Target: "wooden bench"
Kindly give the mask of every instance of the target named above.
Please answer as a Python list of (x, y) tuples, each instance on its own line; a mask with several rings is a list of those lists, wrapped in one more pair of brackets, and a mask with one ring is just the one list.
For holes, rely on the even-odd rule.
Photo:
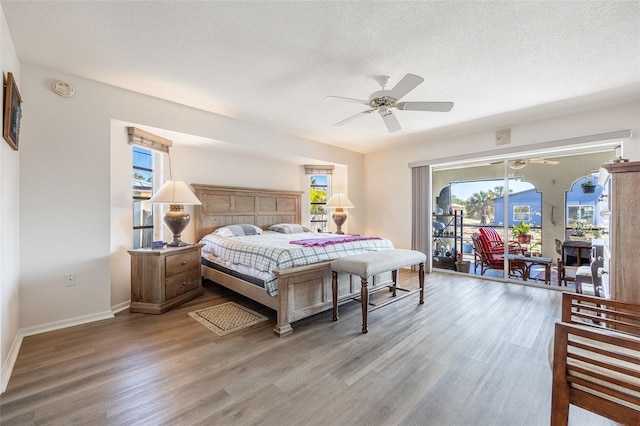
[[(361, 277), (361, 289), (360, 300), (362, 307), (362, 333), (368, 333), (367, 317), (369, 312), (410, 295), (416, 292), (420, 292), (419, 304), (424, 304), (424, 264), (427, 256), (418, 251), (402, 249), (393, 249), (372, 252), (340, 258), (331, 262), (332, 278), (333, 320), (338, 321), (338, 273), (342, 272)], [(419, 265), (419, 289), (413, 290), (407, 290), (397, 286), (397, 269), (413, 265)], [(368, 281), (371, 276), (391, 271), (393, 283), (390, 287), (384, 286), (376, 288), (369, 288)], [(369, 309), (369, 294), (385, 288), (390, 288), (394, 297)], [(396, 297), (396, 290), (401, 290), (407, 292), (402, 296)]]

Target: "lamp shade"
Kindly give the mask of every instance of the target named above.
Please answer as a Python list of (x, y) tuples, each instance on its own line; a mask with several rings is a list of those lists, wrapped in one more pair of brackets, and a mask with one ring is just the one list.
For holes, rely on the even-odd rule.
[(347, 219), (347, 215), (343, 209), (348, 208), (354, 208), (353, 204), (350, 201), (344, 193), (334, 193), (325, 205), (325, 207), (335, 209), (334, 213), (332, 214), (332, 218), (337, 227), (336, 234), (343, 234), (341, 227)]
[(330, 198), (325, 206), (329, 208), (354, 208), (354, 206), (344, 193), (334, 193)]
[(195, 195), (191, 189), (185, 182), (169, 180), (163, 184), (157, 192), (150, 198), (148, 202), (154, 204), (170, 204), (170, 209), (163, 215), (163, 220), (168, 229), (172, 231), (173, 237), (173, 241), (166, 244), (170, 247), (178, 247), (188, 245), (181, 240), (181, 234), (190, 222), (190, 215), (184, 209), (184, 205), (202, 205), (200, 201)]
[(185, 182), (168, 180), (160, 188), (148, 201), (149, 203), (156, 204), (171, 204), (194, 205), (201, 205), (200, 200), (195, 195), (189, 186)]

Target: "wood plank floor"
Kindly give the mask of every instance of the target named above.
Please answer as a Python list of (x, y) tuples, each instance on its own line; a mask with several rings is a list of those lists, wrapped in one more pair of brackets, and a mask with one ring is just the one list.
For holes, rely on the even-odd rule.
[[(362, 334), (360, 307), (355, 301), (341, 306), (339, 322), (333, 322), (329, 311), (295, 323), (292, 337), (276, 338), (272, 332), (276, 312), (210, 283), (205, 286), (205, 295), (160, 316), (122, 312), (112, 319), (25, 338), (7, 390), (0, 398), (0, 425), (13, 425), (373, 425), (549, 425), (551, 374), (547, 354), (554, 322), (559, 316), (560, 292), (434, 272), (426, 278), (426, 303), (419, 307), (416, 295), (369, 313), (369, 334)], [(188, 316), (188, 312), (232, 300), (267, 315), (270, 320), (221, 338)], [(570, 417), (571, 425), (609, 425), (613, 422), (572, 406)], [(417, 274), (403, 270), (400, 276), (403, 286), (416, 286)], [(386, 297), (383, 291), (373, 297)]]

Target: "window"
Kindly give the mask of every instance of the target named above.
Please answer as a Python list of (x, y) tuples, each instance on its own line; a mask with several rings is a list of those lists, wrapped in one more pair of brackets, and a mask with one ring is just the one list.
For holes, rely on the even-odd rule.
[(594, 225), (594, 205), (567, 205), (567, 226), (573, 225), (575, 223), (579, 221), (584, 222), (588, 225)]
[(328, 202), (329, 195), (330, 175), (325, 174), (317, 175), (309, 175), (310, 188), (309, 192), (310, 196), (310, 223), (312, 230), (320, 232), (329, 232), (329, 226), (328, 222), (327, 211), (324, 206)]
[(529, 222), (531, 219), (531, 210), (529, 205), (513, 205), (513, 222), (518, 223), (522, 221), (525, 222)]
[(153, 191), (153, 180), (154, 176), (153, 165), (153, 155), (152, 151), (137, 146), (133, 146), (133, 249), (152, 247), (154, 223), (153, 222), (152, 206), (145, 201), (151, 198)]

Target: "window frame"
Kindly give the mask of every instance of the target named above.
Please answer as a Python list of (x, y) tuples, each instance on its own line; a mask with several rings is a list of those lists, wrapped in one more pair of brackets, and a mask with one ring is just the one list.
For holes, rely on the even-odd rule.
[[(330, 232), (329, 213), (324, 206), (330, 197), (331, 195), (331, 175), (327, 174), (309, 174), (308, 177), (309, 199), (309, 226), (313, 231), (322, 232)], [(319, 189), (326, 189), (326, 198), (322, 201), (313, 202), (314, 191)], [(326, 184), (312, 183), (319, 178), (326, 179)], [(319, 215), (317, 212), (314, 212), (314, 207), (321, 207), (323, 213)]]
[[(526, 222), (524, 223), (531, 221), (532, 214), (531, 211), (531, 205), (527, 204), (513, 204), (512, 207), (512, 215), (513, 223)], [(516, 212), (516, 210), (521, 208), (526, 208), (527, 212), (526, 213), (522, 212)]]
[[(142, 203), (150, 198), (161, 183), (162, 175), (163, 154), (156, 150), (144, 146), (133, 144), (131, 152), (132, 156), (132, 172), (140, 171), (151, 174), (151, 187), (148, 196), (144, 196), (136, 195), (135, 188), (132, 188), (132, 215), (133, 220), (132, 233), (132, 245), (134, 249), (141, 248), (151, 248), (153, 242), (162, 238), (162, 229), (161, 225), (162, 205), (152, 205), (150, 210), (151, 212), (152, 223), (135, 225), (135, 219), (137, 214), (141, 214), (141, 212), (136, 212), (136, 203), (142, 208)], [(136, 165), (134, 159), (136, 150), (143, 153), (148, 153), (151, 157), (151, 168), (138, 165)], [(145, 237), (145, 230), (150, 233), (150, 242), (148, 233)]]
[[(570, 229), (574, 223), (581, 221), (585, 221), (588, 226), (592, 227), (595, 223), (595, 206), (590, 204), (567, 204), (566, 209), (566, 221), (567, 229)], [(578, 217), (575, 219), (571, 218), (570, 209), (575, 207), (578, 213)], [(583, 211), (587, 209), (591, 209), (590, 220), (584, 218)]]

